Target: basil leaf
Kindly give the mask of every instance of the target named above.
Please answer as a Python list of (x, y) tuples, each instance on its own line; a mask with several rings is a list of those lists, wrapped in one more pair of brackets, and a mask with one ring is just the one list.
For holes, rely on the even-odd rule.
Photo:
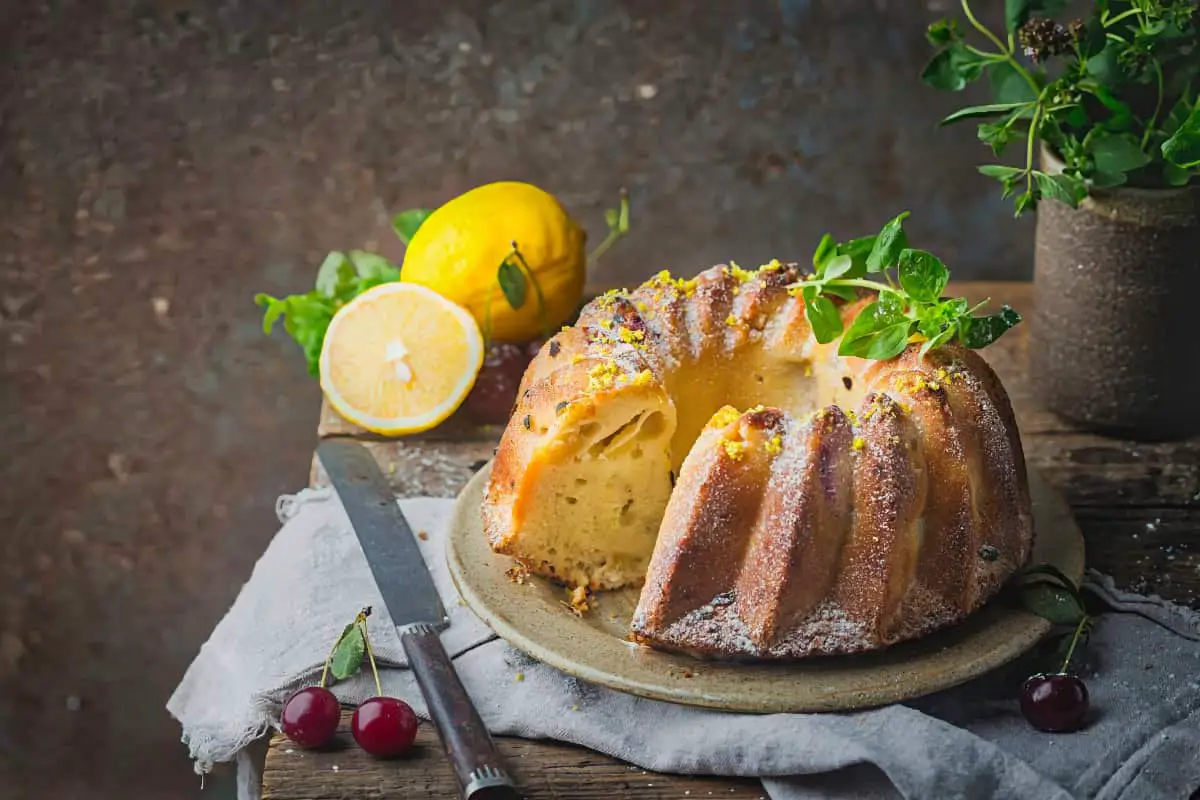
[(853, 263), (851, 269), (845, 276), (851, 278), (861, 278), (867, 273), (866, 261), (878, 237), (874, 235), (863, 237), (859, 237), (838, 245), (837, 253), (849, 256)]
[(1126, 173), (1143, 166), (1150, 161), (1150, 156), (1143, 152), (1138, 142), (1131, 136), (1124, 136), (1106, 133), (1098, 128), (1090, 138), (1090, 149), (1097, 170), (1106, 173)]
[(392, 226), (395, 233), (405, 245), (409, 243), (419, 228), (434, 210), (430, 209), (417, 208), (399, 212), (392, 218)]
[(1165, 160), (1172, 165), (1181, 169), (1195, 169), (1200, 167), (1200, 103), (1197, 104), (1188, 116), (1167, 140), (1161, 145), (1161, 151)]
[(931, 253), (922, 250), (905, 248), (899, 255), (898, 264), (899, 281), (902, 288), (913, 298), (922, 302), (937, 302), (949, 279), (949, 273), (943, 262)]
[(1085, 612), (1075, 596), (1063, 587), (1041, 582), (1020, 586), (1020, 597), (1023, 604), (1027, 609), (1054, 624), (1069, 625), (1078, 624)]
[(1079, 203), (1087, 195), (1087, 189), (1083, 180), (1077, 177), (1062, 173), (1051, 176), (1035, 170), (1034, 177), (1042, 195), (1059, 201), (1073, 208), (1077, 208)]
[(900, 253), (907, 245), (906, 235), (903, 229), (903, 220), (909, 216), (910, 212), (904, 211), (888, 222), (883, 228), (873, 243), (872, 248), (866, 259), (866, 268), (868, 272), (882, 272), (890, 266), (895, 263)]
[(813, 333), (818, 342), (823, 344), (833, 341), (843, 331), (843, 323), (839, 310), (829, 298), (817, 295), (816, 286), (808, 285), (802, 289), (802, 294), (806, 315)]
[(979, 349), (989, 345), (1014, 326), (1022, 321), (1021, 315), (1009, 306), (1005, 304), (999, 313), (982, 317), (964, 318), (960, 324), (960, 338), (964, 345), (972, 349)]
[(852, 302), (858, 299), (857, 291), (852, 287), (846, 286), (827, 285), (822, 287), (822, 295), (838, 297), (848, 302)]
[(825, 279), (830, 280), (844, 276), (853, 266), (853, 261), (850, 256), (842, 254), (843, 255), (835, 255), (827, 261), (824, 267), (823, 276)]
[(505, 298), (512, 309), (517, 310), (523, 305), (526, 292), (526, 278), (519, 266), (506, 258), (499, 267), (497, 278)]
[(956, 40), (934, 55), (924, 68), (920, 76), (922, 81), (933, 88), (950, 91), (961, 91), (968, 83), (977, 79), (982, 73), (984, 66), (990, 63), (987, 58), (971, 52), (962, 41)]
[(326, 297), (334, 298), (344, 294), (349, 290), (355, 276), (355, 268), (344, 253), (335, 251), (329, 253), (318, 270), (315, 287), (318, 292)]
[(945, 117), (938, 123), (939, 127), (961, 120), (983, 116), (995, 116), (1026, 107), (1032, 112), (1032, 104), (1025, 102), (1009, 102), (965, 107)]
[(835, 249), (835, 242), (833, 238), (829, 233), (825, 233), (821, 238), (814, 252), (812, 260), (814, 267), (817, 271), (818, 276), (823, 277), (822, 267), (826, 259)]
[(343, 680), (354, 674), (360, 669), (365, 650), (365, 644), (361, 629), (357, 623), (351, 623), (343, 632), (334, 648), (330, 664), (330, 671), (336, 679)]
[(350, 251), (349, 257), (359, 277), (366, 279), (376, 279), (380, 282), (399, 279), (400, 271), (385, 257), (369, 252), (358, 250)]
[(878, 301), (871, 303), (862, 310), (843, 336), (839, 346), (839, 355), (849, 355), (880, 360), (885, 360), (899, 354), (904, 348), (914, 322), (903, 315), (902, 305), (897, 298), (890, 298), (888, 293), (882, 293)]

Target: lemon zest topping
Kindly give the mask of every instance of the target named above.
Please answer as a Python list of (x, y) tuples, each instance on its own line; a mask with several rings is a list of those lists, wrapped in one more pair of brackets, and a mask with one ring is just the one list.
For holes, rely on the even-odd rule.
[(645, 386), (651, 384), (654, 380), (653, 372), (649, 369), (644, 369), (635, 376), (634, 377), (631, 382), (633, 386)]
[(610, 388), (620, 371), (618, 366), (613, 362), (606, 362), (593, 367), (589, 372), (589, 381), (588, 390), (593, 392)]
[(731, 406), (725, 406), (717, 411), (710, 420), (709, 425), (713, 427), (723, 427), (730, 424), (735, 421), (741, 416), (741, 412)]
[(782, 441), (781, 436), (777, 434), (771, 437), (765, 444), (765, 450), (770, 456), (778, 455), (782, 449)]
[(735, 461), (741, 460), (747, 447), (746, 443), (741, 441), (732, 441), (728, 440), (723, 443), (724, 451), (729, 458)]
[(853, 440), (852, 445), (852, 449), (858, 451), (863, 449), (865, 445), (865, 439), (862, 437), (858, 437), (856, 436)]

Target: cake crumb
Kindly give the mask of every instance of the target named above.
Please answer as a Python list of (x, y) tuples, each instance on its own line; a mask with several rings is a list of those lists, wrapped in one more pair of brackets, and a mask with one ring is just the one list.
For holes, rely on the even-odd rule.
[(417, 535), (419, 539), (424, 540), (422, 541), (428, 540), (429, 536), (428, 532), (424, 530), (420, 530)]
[(530, 574), (528, 568), (522, 564), (517, 564), (506, 570), (506, 575), (511, 582), (518, 584), (526, 584)]

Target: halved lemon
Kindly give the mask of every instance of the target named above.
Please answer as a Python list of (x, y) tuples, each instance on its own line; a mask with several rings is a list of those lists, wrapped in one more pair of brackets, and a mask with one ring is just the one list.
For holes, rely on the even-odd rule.
[(461, 405), (473, 386), (483, 361), (484, 342), (476, 320), (467, 310), (426, 287), (414, 283), (394, 282), (379, 285), (361, 294), (337, 311), (326, 331), (319, 362), (320, 384), (331, 405), (346, 419), (366, 429), (384, 435), (402, 435), (428, 430), (446, 419)]

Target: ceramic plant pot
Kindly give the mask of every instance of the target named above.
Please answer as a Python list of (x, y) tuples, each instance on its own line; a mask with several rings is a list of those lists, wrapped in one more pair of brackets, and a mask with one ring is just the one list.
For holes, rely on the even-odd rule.
[[(1056, 201), (1043, 200), (1037, 212), (1033, 314), (1030, 319), (1030, 371), (1036, 397), (1051, 411), (1094, 432), (1142, 440), (1179, 439), (1200, 433), (1200, 186), (1154, 190), (1123, 187), (1094, 191), (1075, 209)], [(1042, 151), (1043, 170), (1053, 175), (1062, 165), (1050, 152)]]

